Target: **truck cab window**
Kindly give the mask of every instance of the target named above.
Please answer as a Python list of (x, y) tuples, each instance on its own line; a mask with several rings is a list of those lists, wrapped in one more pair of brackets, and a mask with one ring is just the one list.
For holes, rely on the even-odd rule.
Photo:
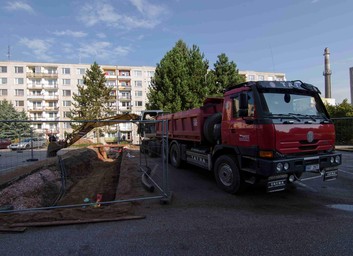
[[(239, 113), (239, 106), (240, 94), (237, 94), (232, 97), (232, 113), (233, 118), (237, 118), (240, 116)], [(246, 92), (248, 100), (248, 116), (253, 117), (254, 115), (255, 108), (254, 103), (254, 99), (252, 91), (248, 91), (250, 92)]]

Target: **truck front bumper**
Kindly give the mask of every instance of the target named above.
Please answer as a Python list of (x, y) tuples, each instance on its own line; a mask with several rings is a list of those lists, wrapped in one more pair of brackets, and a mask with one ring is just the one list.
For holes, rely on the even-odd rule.
[(291, 158), (279, 159), (274, 160), (260, 159), (258, 161), (258, 168), (256, 171), (257, 175), (267, 178), (267, 188), (269, 192), (279, 191), (285, 189), (288, 182), (294, 180), (303, 173), (308, 172), (313, 173), (317, 173), (319, 177), (322, 176), (324, 181), (328, 181), (336, 179), (338, 174), (338, 167), (342, 161), (342, 155), (338, 153), (329, 153), (327, 154), (320, 154), (316, 156), (311, 156)]

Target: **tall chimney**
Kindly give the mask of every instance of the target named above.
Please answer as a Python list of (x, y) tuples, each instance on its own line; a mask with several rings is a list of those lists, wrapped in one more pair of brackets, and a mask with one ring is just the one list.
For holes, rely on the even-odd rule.
[(329, 57), (330, 53), (328, 48), (326, 47), (324, 51), (325, 67), (323, 74), (325, 78), (325, 98), (331, 98), (331, 75), (332, 73), (330, 67), (330, 62)]
[(351, 88), (351, 104), (353, 107), (353, 68), (352, 66), (349, 70), (349, 77)]

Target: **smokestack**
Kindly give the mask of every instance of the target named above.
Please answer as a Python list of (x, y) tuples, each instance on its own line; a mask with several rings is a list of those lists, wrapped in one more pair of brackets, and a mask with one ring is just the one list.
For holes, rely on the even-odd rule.
[(325, 67), (323, 74), (325, 78), (325, 98), (331, 98), (331, 75), (332, 73), (330, 67), (330, 62), (329, 57), (330, 53), (328, 48), (326, 47), (324, 51)]
[(353, 107), (353, 68), (352, 66), (349, 70), (349, 77), (351, 88), (351, 104)]

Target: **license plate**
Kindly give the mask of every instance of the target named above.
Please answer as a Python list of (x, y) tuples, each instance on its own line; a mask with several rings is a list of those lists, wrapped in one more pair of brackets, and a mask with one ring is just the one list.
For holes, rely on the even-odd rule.
[(312, 164), (314, 165), (309, 165), (305, 166), (305, 171), (310, 171), (308, 172), (312, 171), (316, 171), (319, 170), (319, 164)]

